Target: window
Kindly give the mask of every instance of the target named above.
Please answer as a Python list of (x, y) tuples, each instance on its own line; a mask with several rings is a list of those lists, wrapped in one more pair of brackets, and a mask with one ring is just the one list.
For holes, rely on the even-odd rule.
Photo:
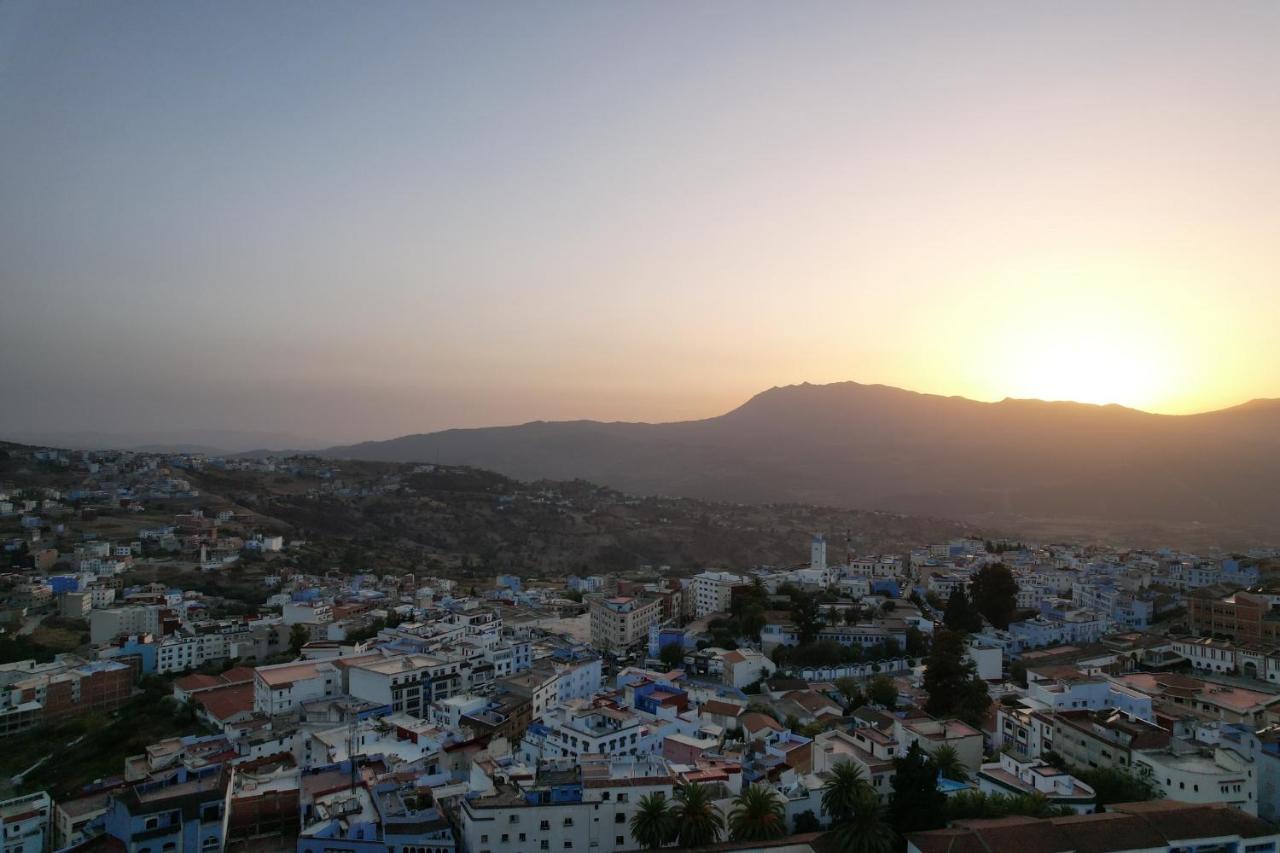
[(617, 797), (617, 802), (624, 803), (628, 802), (628, 794), (624, 792), (625, 793), (619, 793)]
[(540, 823), (540, 830), (546, 831), (550, 829), (550, 824), (548, 820), (542, 820)]
[(159, 824), (158, 818), (152, 817), (146, 819), (145, 824), (145, 828), (149, 830), (157, 828)]
[(549, 841), (544, 839), (540, 843), (540, 850), (549, 850)]
[(624, 836), (615, 836), (615, 846), (622, 846), (625, 844), (625, 840)]
[(488, 835), (486, 834), (481, 834), (480, 839), (481, 843), (487, 843), (489, 839)]
[(514, 814), (509, 816), (509, 824), (519, 824), (519, 815)]
[(573, 819), (570, 817), (565, 817), (563, 820), (563, 827), (573, 827)]
[(626, 819), (626, 814), (620, 812), (615, 814), (615, 823), (620, 824), (625, 823)]

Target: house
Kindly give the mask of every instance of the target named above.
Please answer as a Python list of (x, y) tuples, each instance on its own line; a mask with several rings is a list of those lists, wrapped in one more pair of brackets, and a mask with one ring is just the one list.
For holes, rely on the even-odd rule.
[(130, 851), (195, 850), (221, 849), (223, 840), (223, 821), (226, 778), (216, 769), (201, 775), (187, 772), (185, 767), (179, 767), (176, 775), (167, 781), (139, 783), (113, 795), (105, 816), (106, 833), (124, 843)]
[(0, 801), (0, 834), (3, 838), (4, 853), (44, 853), (52, 844), (52, 820), (53, 802), (45, 791)]
[(748, 712), (741, 715), (739, 721), (746, 740), (751, 741), (765, 738), (770, 734), (783, 731), (782, 725), (768, 715), (757, 712)]
[(741, 649), (723, 653), (720, 657), (724, 667), (723, 680), (727, 686), (741, 689), (770, 676), (777, 670), (774, 662), (760, 652), (750, 649)]
[(1093, 812), (1097, 797), (1093, 788), (1064, 771), (1036, 758), (1020, 758), (1006, 752), (1000, 754), (998, 761), (982, 764), (977, 775), (979, 790), (990, 795), (1010, 796), (1041, 795), (1053, 806), (1070, 808), (1079, 815)]
[(862, 727), (850, 732), (835, 730), (819, 733), (814, 740), (813, 749), (812, 772), (820, 775), (828, 772), (841, 762), (850, 762), (862, 769), (863, 777), (871, 786), (882, 803), (887, 802), (891, 794), (895, 768), (896, 743), (888, 736), (872, 728)]
[(974, 773), (980, 768), (983, 755), (983, 733), (959, 720), (953, 719), (938, 720), (924, 717), (909, 719), (895, 719), (892, 739), (896, 741), (899, 756), (905, 756), (913, 744), (918, 744), (923, 751), (931, 755), (944, 745), (951, 746), (956, 752), (964, 766)]

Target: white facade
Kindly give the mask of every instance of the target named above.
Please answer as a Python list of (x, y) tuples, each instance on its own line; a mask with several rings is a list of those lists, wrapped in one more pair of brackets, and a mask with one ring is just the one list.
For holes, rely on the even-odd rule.
[(705, 571), (693, 577), (695, 614), (700, 617), (715, 613), (726, 612), (730, 609), (732, 588), (737, 585), (747, 583), (746, 579), (733, 573), (720, 571)]
[(647, 641), (649, 628), (661, 620), (661, 600), (622, 596), (603, 599), (593, 599), (590, 603), (590, 619), (592, 646), (603, 651), (620, 651)]
[(292, 663), (261, 667), (255, 669), (254, 692), (254, 711), (265, 715), (274, 716), (294, 712), (302, 703), (338, 696), (343, 693), (342, 680), (336, 667), (331, 663), (324, 661), (303, 663)]
[(202, 638), (197, 636), (184, 636), (172, 635), (162, 639), (157, 648), (156, 671), (161, 674), (181, 672), (197, 667), (204, 663), (203, 646)]
[(305, 623), (312, 624), (326, 624), (333, 621), (333, 610), (330, 604), (323, 602), (291, 602), (285, 604), (283, 608), (283, 621), (286, 626)]
[[(630, 821), (641, 798), (658, 792), (668, 799), (673, 797), (673, 781), (666, 770), (657, 766), (649, 770), (640, 765), (629, 778), (622, 775), (614, 766), (610, 776), (590, 780), (583, 785), (581, 801), (563, 803), (549, 802), (535, 805), (512, 797), (470, 797), (461, 799), (459, 813), (462, 848), (473, 853), (525, 853), (542, 850), (578, 853), (604, 853), (639, 849), (642, 845), (630, 835)], [(536, 800), (540, 793), (535, 789), (526, 793)]]
[(52, 837), (51, 833), (53, 802), (45, 791), (0, 802), (0, 834), (3, 838), (3, 853), (41, 853), (52, 848)]
[(136, 605), (130, 606), (90, 611), (89, 618), (91, 643), (97, 645), (110, 641), (123, 634), (159, 634), (161, 608), (157, 605)]
[(1233, 749), (1219, 747), (1211, 751), (1199, 750), (1180, 753), (1168, 750), (1135, 752), (1131, 760), (1134, 771), (1160, 788), (1168, 799), (1201, 804), (1221, 803), (1234, 806), (1252, 815), (1258, 815), (1256, 767)]

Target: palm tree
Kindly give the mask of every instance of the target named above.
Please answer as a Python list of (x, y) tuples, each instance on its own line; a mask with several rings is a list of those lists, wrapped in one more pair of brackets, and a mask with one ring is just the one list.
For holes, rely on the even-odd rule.
[(735, 841), (763, 841), (787, 835), (787, 829), (784, 804), (777, 794), (766, 787), (751, 785), (734, 799), (734, 806), (729, 815), (728, 821), (731, 839)]
[(896, 835), (885, 819), (876, 793), (871, 787), (864, 784), (853, 796), (852, 813), (833, 830), (829, 837), (835, 842), (836, 848), (843, 853), (892, 853), (896, 846)]
[(822, 809), (833, 823), (841, 823), (852, 817), (859, 792), (865, 788), (869, 788), (861, 766), (850, 761), (844, 760), (834, 764), (831, 769), (831, 777), (824, 786), (821, 803)]
[(676, 826), (671, 806), (662, 793), (656, 792), (642, 797), (638, 803), (638, 808), (630, 822), (630, 832), (634, 839), (646, 849), (659, 849), (671, 840), (676, 834)]
[(940, 775), (954, 781), (963, 782), (968, 781), (968, 770), (960, 758), (956, 749), (948, 744), (944, 744), (933, 753), (933, 761)]
[(696, 848), (708, 846), (717, 843), (725, 827), (724, 818), (713, 804), (708, 789), (692, 783), (685, 783), (678, 786), (674, 792), (677, 803), (674, 812), (674, 818), (678, 826), (677, 837), (680, 847)]

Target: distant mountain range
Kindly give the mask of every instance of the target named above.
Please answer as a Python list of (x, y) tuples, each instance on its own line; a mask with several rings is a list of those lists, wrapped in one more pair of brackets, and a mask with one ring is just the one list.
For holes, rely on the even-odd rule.
[(20, 430), (5, 432), (3, 438), (24, 444), (86, 450), (109, 449), (159, 453), (201, 453), (214, 456), (237, 454), (249, 451), (278, 452), (293, 449), (306, 449), (320, 446), (319, 442), (289, 433), (262, 431), (245, 431), (206, 429), (177, 429), (122, 433), (87, 430), (73, 431), (56, 431)]
[(1186, 416), (1156, 415), (1122, 407), (1012, 399), (989, 403), (848, 382), (771, 388), (721, 417), (674, 423), (535, 422), (517, 426), (451, 430), (333, 448), (321, 453), (338, 458), (474, 465), (522, 479), (586, 479), (638, 494), (664, 494), (743, 502), (798, 502), (966, 518), (1072, 518), (1124, 523), (1235, 525), (1280, 534), (1280, 400), (1258, 400), (1225, 410)]

